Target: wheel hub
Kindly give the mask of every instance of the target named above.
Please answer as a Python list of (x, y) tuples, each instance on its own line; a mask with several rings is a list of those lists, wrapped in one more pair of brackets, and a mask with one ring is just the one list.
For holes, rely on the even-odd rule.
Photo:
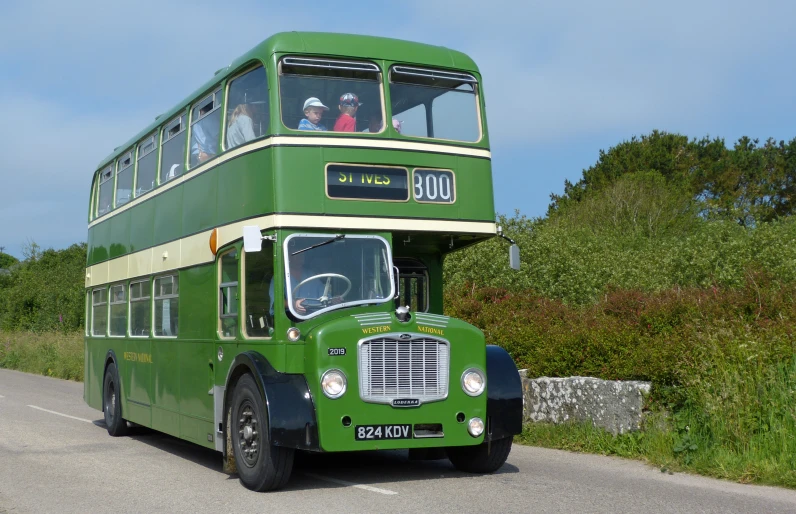
[(239, 442), (240, 451), (244, 461), (249, 466), (253, 466), (256, 462), (258, 458), (259, 446), (259, 434), (257, 428), (257, 422), (252, 405), (248, 401), (243, 403), (241, 407), (238, 426)]

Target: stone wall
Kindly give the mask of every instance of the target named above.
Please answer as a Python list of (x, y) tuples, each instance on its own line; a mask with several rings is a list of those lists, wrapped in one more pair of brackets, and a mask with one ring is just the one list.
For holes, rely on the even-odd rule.
[(588, 421), (616, 435), (641, 429), (643, 401), (650, 391), (651, 383), (639, 381), (609, 381), (588, 377), (551, 378), (543, 377), (533, 379), (526, 376), (526, 370), (520, 370), (523, 385), (524, 403), (524, 421), (560, 423), (571, 421)]

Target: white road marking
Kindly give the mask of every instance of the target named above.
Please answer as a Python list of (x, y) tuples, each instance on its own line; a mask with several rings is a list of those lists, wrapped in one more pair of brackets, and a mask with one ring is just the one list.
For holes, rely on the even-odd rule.
[(38, 410), (53, 414), (72, 419), (89, 423), (94, 423), (90, 420), (89, 420), (69, 415), (50, 410), (46, 409), (36, 406), (32, 405), (28, 405), (28, 407)]
[(0, 398), (5, 398), (5, 396), (1, 395), (0, 394)]
[(395, 495), (399, 493), (393, 491), (355, 483), (337, 479), (323, 476), (311, 473), (305, 473), (305, 475), (310, 477), (344, 486), (357, 488), (374, 492), (387, 495)]

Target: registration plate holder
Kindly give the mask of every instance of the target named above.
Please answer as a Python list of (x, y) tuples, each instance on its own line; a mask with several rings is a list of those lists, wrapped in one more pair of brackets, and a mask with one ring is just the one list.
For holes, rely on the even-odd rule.
[(355, 441), (389, 440), (412, 439), (413, 435), (411, 424), (389, 424), (387, 425), (357, 425), (355, 428)]

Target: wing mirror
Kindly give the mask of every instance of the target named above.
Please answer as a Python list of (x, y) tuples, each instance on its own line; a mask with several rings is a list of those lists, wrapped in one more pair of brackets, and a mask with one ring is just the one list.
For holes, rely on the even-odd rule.
[(514, 240), (504, 235), (503, 232), (502, 227), (498, 225), (497, 230), (497, 235), (511, 243), (509, 250), (509, 263), (511, 268), (515, 270), (520, 270), (520, 251), (519, 247)]

